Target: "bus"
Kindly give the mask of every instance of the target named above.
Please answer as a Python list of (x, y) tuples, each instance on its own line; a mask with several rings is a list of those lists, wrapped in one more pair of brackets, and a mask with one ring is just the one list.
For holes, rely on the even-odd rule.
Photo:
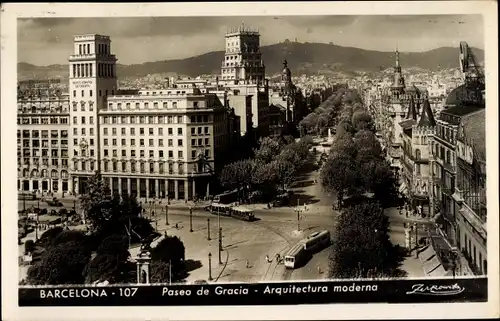
[(308, 252), (304, 249), (304, 243), (300, 242), (299, 242), (290, 249), (284, 257), (284, 264), (287, 269), (294, 269), (299, 267), (304, 263), (307, 261), (310, 256)]
[(237, 206), (232, 208), (231, 209), (231, 216), (238, 219), (243, 220), (249, 221), (253, 221), (255, 220), (254, 211), (247, 208), (239, 206)]
[(315, 232), (311, 234), (305, 239), (302, 241), (304, 245), (304, 250), (310, 252), (314, 252), (319, 251), (327, 247), (331, 244), (330, 233), (328, 230), (322, 230), (324, 231)]
[(238, 191), (236, 188), (235, 190), (229, 191), (219, 194), (215, 196), (213, 201), (216, 203), (225, 204), (229, 204), (237, 201), (238, 195)]

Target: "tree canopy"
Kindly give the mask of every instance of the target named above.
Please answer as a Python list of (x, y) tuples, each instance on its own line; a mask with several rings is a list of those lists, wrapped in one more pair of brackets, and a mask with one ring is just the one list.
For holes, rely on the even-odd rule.
[(160, 261), (166, 264), (171, 264), (172, 272), (172, 280), (178, 280), (183, 278), (185, 271), (185, 248), (183, 242), (176, 236), (168, 236), (163, 239), (153, 248), (151, 252), (151, 256), (153, 261)]

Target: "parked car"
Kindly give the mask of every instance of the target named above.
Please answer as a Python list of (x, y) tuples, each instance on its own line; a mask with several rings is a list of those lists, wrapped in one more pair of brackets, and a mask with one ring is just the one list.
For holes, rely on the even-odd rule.
[(63, 206), (62, 202), (61, 202), (55, 197), (51, 200), (45, 200), (46, 203), (50, 206), (59, 207)]

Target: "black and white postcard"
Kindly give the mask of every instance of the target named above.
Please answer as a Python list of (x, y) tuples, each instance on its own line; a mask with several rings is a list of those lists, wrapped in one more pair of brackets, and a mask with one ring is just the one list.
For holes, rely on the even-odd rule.
[(311, 2), (87, 4), (4, 4), (2, 10), (2, 127), (2, 309), (6, 320), (282, 319), (498, 317), (498, 186), (497, 3), (492, 1), (356, 2)]

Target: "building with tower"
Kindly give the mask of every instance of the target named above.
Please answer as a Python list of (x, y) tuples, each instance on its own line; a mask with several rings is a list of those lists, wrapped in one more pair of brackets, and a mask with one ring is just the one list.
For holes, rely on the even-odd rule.
[(99, 111), (106, 108), (108, 95), (114, 95), (117, 88), (116, 65), (117, 58), (111, 52), (111, 39), (107, 36), (94, 34), (74, 36), (74, 53), (69, 58), (69, 96), (71, 112), (71, 117), (70, 121), (71, 129), (69, 134), (70, 138), (70, 154), (71, 162), (70, 171), (73, 181), (73, 189), (76, 194), (83, 193), (85, 189), (85, 182), (95, 171), (100, 169), (100, 143), (99, 134), (100, 128)]
[(382, 98), (382, 117), (378, 117), (380, 123), (376, 127), (382, 129), (383, 146), (386, 149), (388, 158), (394, 171), (398, 174), (402, 167), (401, 161), (402, 153), (402, 141), (403, 129), (400, 125), (408, 111), (409, 103), (412, 98), (417, 107), (416, 113), (419, 113), (418, 107), (422, 104), (427, 97), (426, 92), (414, 86), (407, 87), (402, 72), (400, 61), (400, 55), (397, 49), (395, 55), (396, 60), (394, 70), (392, 85), (384, 90)]
[(265, 79), (265, 66), (262, 59), (262, 55), (260, 49), (260, 35), (258, 31), (250, 29), (242, 24), (239, 28), (229, 31), (225, 36), (225, 53), (221, 68), (221, 80), (228, 86), (236, 84), (257, 83), (263, 84)]
[(431, 154), (432, 138), (435, 132), (436, 124), (433, 113), (428, 100), (424, 100), (420, 115), (417, 114), (417, 109), (413, 98), (410, 98), (407, 117), (400, 125), (402, 129), (402, 177), (400, 191), (404, 193), (409, 201), (414, 211), (421, 216), (428, 217), (432, 212), (430, 199), (431, 191)]

